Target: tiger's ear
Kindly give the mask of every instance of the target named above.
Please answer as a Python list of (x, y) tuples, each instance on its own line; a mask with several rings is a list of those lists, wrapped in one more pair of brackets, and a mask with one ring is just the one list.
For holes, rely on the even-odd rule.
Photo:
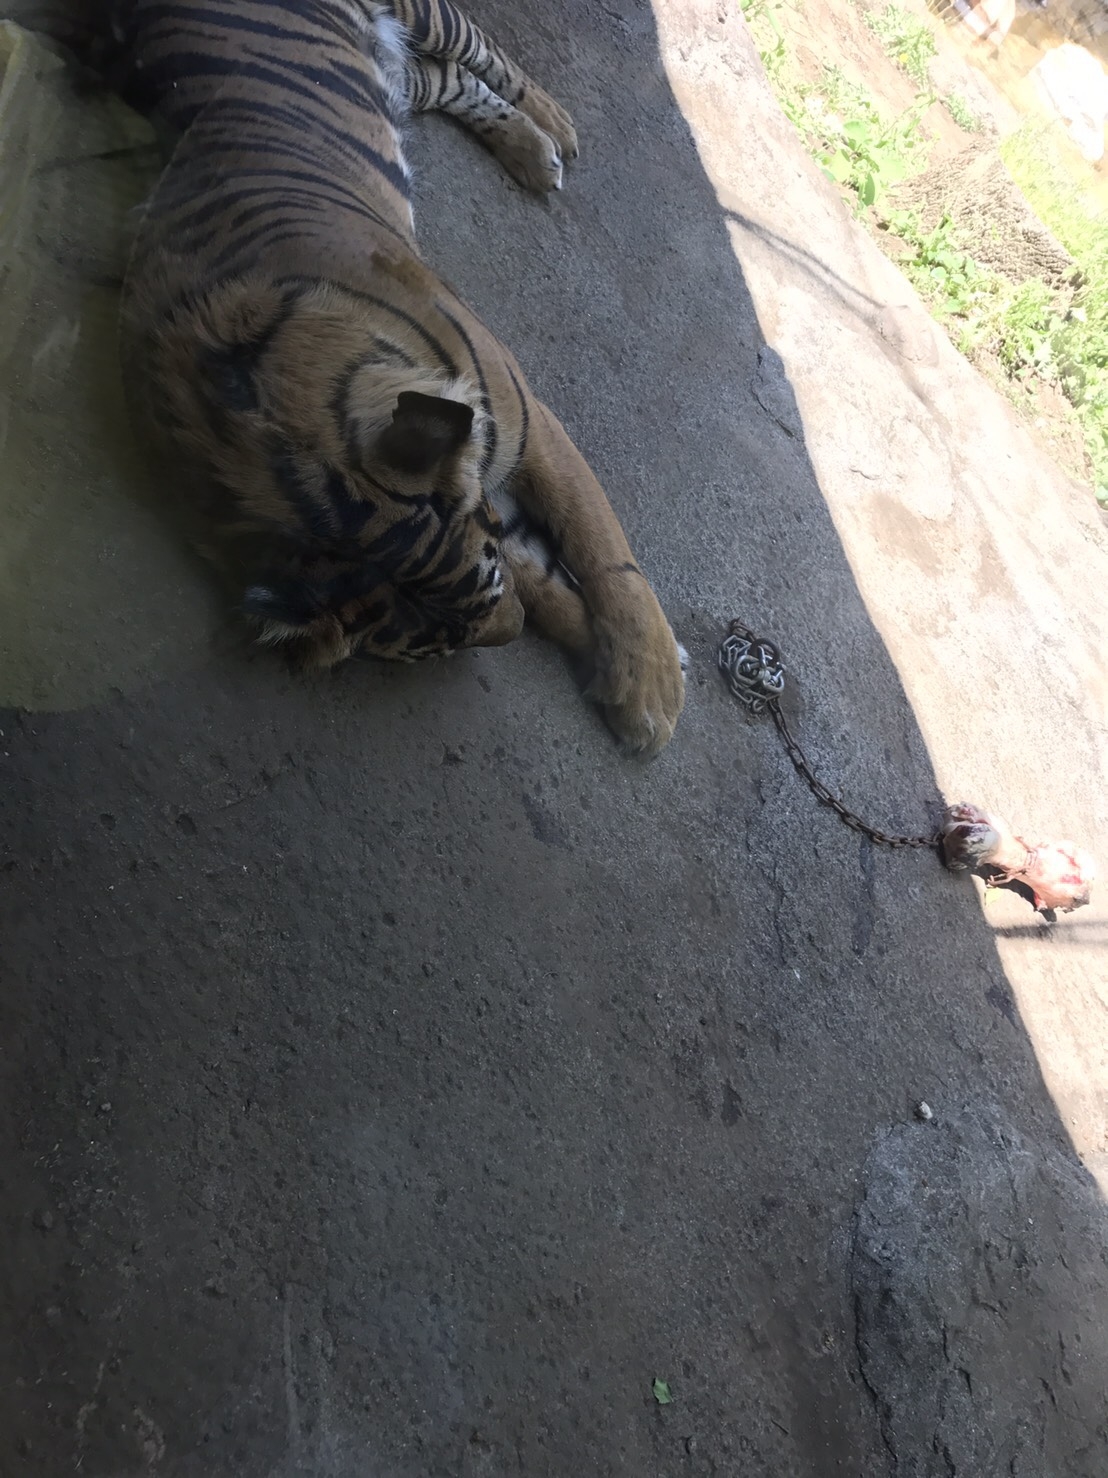
[(388, 466), (405, 473), (418, 475), (427, 472), (444, 458), (458, 451), (470, 436), (474, 418), (474, 408), (457, 401), (405, 390), (399, 394), (392, 422), (381, 434), (376, 448), (379, 455)]
[(251, 585), (244, 593), (241, 605), (245, 615), (259, 627), (257, 639), (262, 646), (282, 646), (293, 655), (296, 665), (306, 671), (329, 669), (350, 655), (351, 644), (338, 617), (326, 611), (323, 591), (310, 583), (279, 577), (264, 584)]
[(263, 584), (252, 585), (244, 593), (242, 601), (243, 613), (249, 618), (263, 626), (262, 641), (268, 643), (289, 639), (300, 634), (311, 626), (322, 610), (323, 604), (318, 591), (312, 586), (287, 579), (278, 578)]

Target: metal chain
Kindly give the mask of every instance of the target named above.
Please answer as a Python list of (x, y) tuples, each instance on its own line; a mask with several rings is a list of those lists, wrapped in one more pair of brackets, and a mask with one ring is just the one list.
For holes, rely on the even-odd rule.
[(936, 848), (941, 842), (941, 831), (925, 836), (889, 835), (866, 823), (846, 806), (815, 774), (790, 729), (780, 706), (786, 680), (785, 668), (777, 649), (771, 642), (757, 637), (737, 620), (733, 620), (718, 650), (718, 662), (735, 697), (755, 714), (769, 710), (793, 766), (818, 800), (832, 809), (847, 826), (878, 844), (892, 848)]

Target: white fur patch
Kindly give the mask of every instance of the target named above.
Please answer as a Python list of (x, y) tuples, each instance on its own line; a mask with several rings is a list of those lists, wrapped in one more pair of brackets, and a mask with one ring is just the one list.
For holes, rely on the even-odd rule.
[(545, 572), (549, 571), (552, 559), (558, 560), (548, 577), (571, 588), (577, 588), (578, 582), (560, 558), (550, 542), (525, 516), (519, 527), (515, 528), (521, 513), (518, 503), (507, 491), (500, 489), (492, 493), (492, 502), (507, 530), (515, 529), (505, 535), (504, 546), (511, 559), (518, 563), (527, 562), (535, 565)]
[(373, 19), (373, 55), (393, 116), (399, 118), (406, 115), (408, 98), (407, 76), (409, 55), (407, 34), (398, 19), (389, 13), (378, 12)]
[(378, 4), (364, 5), (357, 0), (338, 0), (344, 13), (364, 39), (364, 52), (375, 64), (378, 80), (383, 90), (397, 152), (397, 162), (407, 181), (412, 179), (412, 171), (404, 156), (398, 124), (408, 117), (408, 68), (409, 50), (407, 33), (401, 23), (386, 5)]
[(294, 626), (274, 620), (265, 620), (256, 641), (262, 646), (275, 646), (287, 641), (304, 635), (304, 628)]
[[(256, 639), (259, 644), (266, 646), (273, 646), (294, 638), (304, 636), (305, 627), (281, 621), (257, 612), (247, 611), (247, 619), (260, 629)], [(244, 593), (244, 605), (253, 604), (263, 606), (275, 599), (275, 593), (266, 586), (250, 586)]]

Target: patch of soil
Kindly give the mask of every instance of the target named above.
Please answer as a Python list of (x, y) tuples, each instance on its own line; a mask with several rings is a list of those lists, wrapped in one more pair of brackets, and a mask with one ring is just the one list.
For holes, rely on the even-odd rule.
[[(937, 54), (929, 63), (929, 85), (937, 100), (922, 117), (921, 131), (928, 143), (928, 175), (941, 178), (945, 166), (963, 168), (975, 149), (994, 155), (998, 140), (1014, 130), (1034, 107), (1033, 89), (1018, 68), (1030, 68), (1049, 46), (1037, 32), (1029, 38), (1038, 21), (1019, 15), (1000, 57), (975, 44), (942, 0), (931, 1), (942, 14), (938, 19), (925, 0), (896, 0), (901, 8), (928, 24), (936, 40)], [(819, 86), (828, 67), (837, 67), (851, 83), (865, 88), (883, 115), (892, 120), (914, 106), (922, 90), (888, 54), (866, 22), (867, 12), (882, 12), (886, 0), (797, 0), (795, 8), (787, 4), (774, 11), (796, 71), (805, 82)], [(1075, 411), (1056, 386), (1033, 378), (1014, 382), (995, 354), (980, 348), (969, 356), (973, 365), (1010, 401), (1061, 467), (1072, 476), (1087, 482), (1092, 475)], [(881, 214), (870, 209), (859, 217), (894, 262), (908, 251), (901, 239), (881, 228)], [(953, 93), (960, 97), (981, 127), (971, 133), (957, 123), (940, 99)], [(1102, 178), (1082, 162), (1074, 165), (1085, 188)], [(961, 325), (954, 321), (943, 325), (956, 343)], [(844, 200), (856, 211), (856, 198), (844, 188)], [(996, 72), (996, 83), (983, 68)]]
[[(797, 69), (805, 82), (820, 85), (827, 67), (838, 67), (850, 83), (867, 89), (883, 114), (891, 120), (912, 108), (922, 90), (886, 53), (882, 44), (866, 23), (866, 15), (883, 11), (886, 0), (800, 0), (795, 10), (785, 5), (775, 12)], [(931, 86), (939, 97), (953, 91), (964, 98), (971, 112), (982, 122), (986, 136), (1004, 132), (1016, 125), (1018, 117), (995, 91), (981, 85), (981, 80), (953, 48), (945, 49), (945, 35), (922, 4), (914, 5), (898, 0), (902, 9), (921, 16), (935, 31), (939, 54), (931, 63)], [(959, 126), (938, 99), (923, 117), (921, 129), (929, 144), (929, 160), (933, 165), (962, 152), (975, 136)]]
[(894, 193), (896, 205), (905, 205), (916, 213), (921, 231), (932, 231), (946, 215), (960, 233), (961, 241), (980, 266), (990, 268), (1012, 283), (1022, 283), (1036, 278), (1069, 298), (1080, 275), (1079, 265), (1037, 217), (996, 151), (972, 146), (958, 156), (946, 159), (897, 187)]
[(1093, 468), (1086, 451), (1082, 429), (1073, 408), (1055, 384), (1030, 376), (1023, 380), (1012, 379), (996, 355), (984, 349), (977, 349), (967, 355), (970, 363), (1004, 395), (1030, 427), (1036, 438), (1050, 453), (1058, 465), (1076, 481), (1092, 484)]

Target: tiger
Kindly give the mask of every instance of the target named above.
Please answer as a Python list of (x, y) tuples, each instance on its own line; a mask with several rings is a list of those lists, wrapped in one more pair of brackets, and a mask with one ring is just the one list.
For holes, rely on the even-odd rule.
[(579, 148), (571, 117), (448, 0), (100, 0), (108, 9), (97, 65), (167, 140), (168, 160), (141, 213), (123, 286), (120, 327), (124, 376), (135, 419), (159, 445), (173, 502), (188, 515), (191, 538), (222, 575), (258, 641), (285, 650), (301, 668), (327, 669), (355, 655), (410, 661), (514, 641), (526, 621), (592, 670), (588, 690), (626, 751), (652, 757), (668, 744), (683, 706), (685, 657), (596, 477), (554, 413), (534, 396), (515, 358), (419, 256), (403, 131), (411, 115), (438, 110), (462, 122), (522, 187), (541, 196), (560, 189)]

